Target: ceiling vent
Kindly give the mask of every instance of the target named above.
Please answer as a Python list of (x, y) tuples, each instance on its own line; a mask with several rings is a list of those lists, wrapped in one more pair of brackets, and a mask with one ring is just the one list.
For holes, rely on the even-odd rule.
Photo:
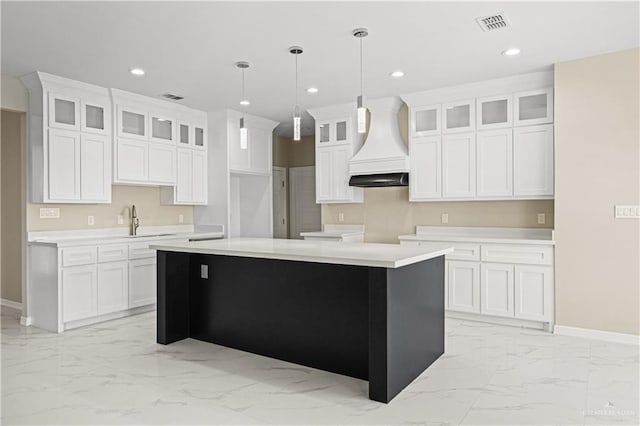
[(172, 94), (166, 93), (168, 94), (162, 94), (161, 96), (168, 99), (175, 101), (179, 101), (185, 98), (183, 97)]
[(476, 21), (483, 31), (486, 32), (506, 28), (511, 26), (509, 21), (507, 17), (504, 13), (500, 12), (489, 16), (481, 17), (476, 19)]

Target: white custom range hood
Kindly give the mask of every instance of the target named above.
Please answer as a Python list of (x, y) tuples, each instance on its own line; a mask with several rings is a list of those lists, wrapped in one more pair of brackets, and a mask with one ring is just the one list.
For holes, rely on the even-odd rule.
[(349, 162), (350, 185), (366, 187), (387, 186), (406, 186), (408, 182), (409, 160), (407, 149), (400, 136), (397, 120), (397, 115), (402, 103), (399, 97), (390, 97), (367, 100), (366, 105), (370, 112), (371, 121), (368, 135), (362, 147), (352, 158)]

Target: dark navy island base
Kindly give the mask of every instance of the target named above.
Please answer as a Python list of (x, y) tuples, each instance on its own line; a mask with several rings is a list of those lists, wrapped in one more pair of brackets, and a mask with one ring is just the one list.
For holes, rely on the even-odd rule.
[[(158, 251), (157, 306), (157, 343), (168, 344), (187, 338), (192, 338), (369, 381), (369, 399), (388, 403), (444, 352), (444, 255), (398, 268), (385, 268), (271, 259)], [(208, 265), (208, 278), (201, 278), (202, 265)]]

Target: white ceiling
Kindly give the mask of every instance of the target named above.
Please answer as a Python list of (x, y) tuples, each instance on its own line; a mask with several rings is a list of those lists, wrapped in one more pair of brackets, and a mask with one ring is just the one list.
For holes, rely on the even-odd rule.
[[(303, 109), (353, 101), (359, 88), (358, 42), (350, 33), (356, 27), (369, 27), (370, 35), (364, 40), (365, 62), (365, 96), (376, 97), (409, 92), (545, 69), (557, 62), (639, 46), (639, 2), (256, 2), (43, 2), (13, 2), (1, 1), (2, 74), (19, 76), (37, 70), (109, 87), (114, 87), (151, 96), (168, 93), (184, 96), (183, 104), (206, 110), (226, 107), (239, 109), (240, 75), (233, 62), (248, 60), (252, 67), (246, 72), (247, 96), (252, 102), (247, 112), (289, 123), (294, 103), (294, 58), (286, 48), (299, 44), (305, 51), (299, 58), (300, 80), (300, 103)], [(510, 19), (512, 28), (483, 33), (475, 22), (475, 18), (503, 11)], [(523, 50), (519, 57), (503, 57), (499, 52), (514, 45)], [(132, 67), (142, 67), (146, 72), (145, 77), (134, 77), (127, 72)], [(397, 68), (407, 73), (403, 79), (392, 79), (388, 74)], [(315, 85), (321, 92), (311, 96), (304, 89)], [(306, 134), (312, 132), (311, 119), (305, 119)]]

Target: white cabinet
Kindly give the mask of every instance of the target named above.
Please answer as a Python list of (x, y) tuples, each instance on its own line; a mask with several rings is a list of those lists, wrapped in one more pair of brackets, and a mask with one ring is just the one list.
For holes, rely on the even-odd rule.
[(109, 201), (111, 190), (111, 143), (109, 137), (101, 134), (82, 133), (80, 142), (80, 177), (81, 199), (85, 201)]
[(514, 101), (515, 105), (514, 112), (514, 126), (525, 126), (537, 124), (544, 124), (553, 122), (553, 88), (549, 87), (543, 89), (521, 92), (514, 94)]
[(176, 163), (175, 159), (176, 155), (176, 150), (175, 146), (154, 143), (150, 143), (148, 150), (148, 179), (149, 183), (158, 184), (174, 184), (176, 180)]
[(463, 133), (442, 136), (442, 172), (443, 176), (442, 181), (443, 186), (442, 191), (443, 198), (474, 198), (476, 190), (476, 172), (475, 133)]
[(110, 135), (111, 131), (111, 108), (107, 98), (103, 98), (87, 96), (81, 99), (81, 118), (80, 123), (82, 132), (104, 135)]
[(447, 261), (447, 281), (449, 294), (448, 297), (449, 309), (457, 311), (479, 313), (480, 311), (480, 264), (476, 262), (454, 261)]
[(240, 144), (240, 130), (239, 123), (233, 122), (229, 123), (229, 166), (232, 171), (239, 172), (263, 174), (271, 174), (272, 133), (265, 129), (258, 127), (252, 127), (249, 120), (246, 120), (247, 132), (247, 146), (244, 150)]
[(547, 322), (552, 321), (554, 316), (553, 309), (554, 304), (553, 285), (553, 268), (546, 266), (522, 265), (515, 265), (515, 317), (522, 319)]
[(149, 117), (151, 128), (149, 133), (149, 137), (151, 141), (163, 143), (171, 143), (175, 141), (175, 120), (163, 114), (150, 113)]
[(514, 128), (513, 142), (514, 180), (514, 195), (530, 197), (535, 196), (552, 196), (554, 192), (554, 180), (553, 125), (534, 126)]
[(410, 127), (411, 137), (421, 137), (441, 134), (441, 105), (437, 105), (416, 107), (411, 108), (410, 117)]
[(442, 197), (442, 158), (441, 153), (442, 143), (441, 136), (428, 136), (430, 137), (412, 138), (409, 145), (410, 165), (410, 201), (414, 201), (436, 199)]
[(49, 127), (76, 131), (80, 131), (80, 98), (75, 96), (65, 95), (61, 93), (49, 92)]
[(501, 95), (481, 98), (477, 99), (477, 130), (487, 130), (501, 128), (512, 127), (513, 106), (512, 101), (513, 98), (511, 94)]
[(489, 263), (481, 263), (481, 278), (480, 282), (481, 292), (481, 313), (490, 315), (514, 317), (514, 266), (509, 264)]
[(155, 258), (146, 258), (146, 259), (129, 260), (129, 307), (132, 308), (156, 303), (156, 282), (157, 274)]
[(121, 261), (117, 262), (109, 262), (98, 265), (97, 276), (97, 314), (101, 315), (113, 312), (124, 310), (128, 308), (128, 261)]
[(206, 153), (200, 150), (187, 148), (178, 148), (176, 155), (177, 159), (176, 164), (176, 185), (173, 187), (161, 187), (161, 202), (164, 204), (179, 204), (194, 205), (207, 203), (207, 178)]
[(197, 124), (193, 126), (193, 133), (194, 131), (193, 139), (195, 148), (200, 149), (206, 149), (206, 142), (207, 138), (206, 131), (206, 126), (202, 124)]
[(48, 170), (49, 184), (48, 192), (50, 200), (55, 200), (60, 202), (71, 201), (76, 201), (80, 199), (80, 132), (52, 129), (49, 132)]
[(512, 129), (505, 129), (477, 132), (477, 197), (507, 197), (513, 195), (513, 152)]
[(346, 202), (351, 202), (354, 198), (354, 188), (349, 185), (349, 175), (348, 162), (352, 155), (352, 147), (348, 145), (334, 146), (321, 147), (317, 149), (316, 170), (316, 203)]
[(68, 322), (82, 319), (97, 315), (97, 268), (94, 263), (93, 265), (67, 267), (62, 269), (62, 317), (64, 322)]
[(117, 136), (127, 138), (147, 140), (149, 135), (148, 126), (149, 116), (147, 112), (140, 108), (130, 106), (121, 104), (116, 104), (117, 118)]
[(352, 120), (349, 118), (340, 118), (338, 119), (326, 120), (316, 123), (317, 142), (323, 145), (340, 144), (349, 143), (350, 136), (352, 131)]
[(149, 147), (148, 143), (144, 141), (140, 141), (124, 139), (118, 139), (116, 147), (115, 169), (115, 177), (114, 181), (117, 183), (131, 183), (144, 182), (148, 181), (148, 158)]
[(462, 101), (450, 102), (442, 104), (442, 133), (454, 133), (474, 131), (475, 129), (475, 99)]

